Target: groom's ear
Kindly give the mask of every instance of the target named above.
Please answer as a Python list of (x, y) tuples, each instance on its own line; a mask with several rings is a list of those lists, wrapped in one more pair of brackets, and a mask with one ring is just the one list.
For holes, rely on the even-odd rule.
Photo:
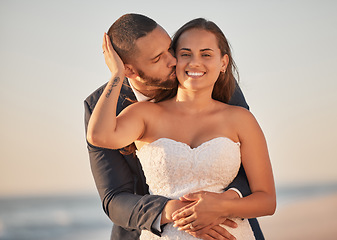
[(138, 71), (130, 64), (124, 64), (125, 68), (125, 75), (128, 79), (129, 78), (133, 79), (139, 76), (138, 73)]

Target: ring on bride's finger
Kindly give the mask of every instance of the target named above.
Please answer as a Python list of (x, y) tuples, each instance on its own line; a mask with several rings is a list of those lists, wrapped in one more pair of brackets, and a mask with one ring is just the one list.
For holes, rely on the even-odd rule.
[(193, 223), (189, 223), (189, 227), (192, 231), (193, 230), (196, 228), (191, 224)]

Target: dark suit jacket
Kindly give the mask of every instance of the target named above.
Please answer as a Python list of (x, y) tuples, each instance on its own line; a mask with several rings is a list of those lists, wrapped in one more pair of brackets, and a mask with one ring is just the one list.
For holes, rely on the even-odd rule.
[[(169, 199), (163, 196), (149, 195), (148, 188), (139, 160), (131, 155), (123, 155), (117, 150), (103, 149), (92, 146), (88, 143), (88, 148), (91, 167), (93, 175), (103, 206), (105, 212), (114, 224), (112, 230), (111, 239), (116, 240), (138, 240), (141, 230), (149, 230), (155, 234), (160, 235), (158, 231), (152, 227), (154, 222), (162, 210)], [(85, 129), (87, 130), (88, 121), (95, 106), (106, 85), (106, 83), (94, 92), (84, 101), (85, 111)], [(129, 86), (128, 81), (124, 81), (118, 101), (117, 110), (117, 114), (131, 103), (128, 99), (135, 100), (135, 96)], [(231, 185), (226, 188), (234, 187), (240, 190), (245, 197), (251, 193), (248, 184), (247, 178), (243, 168), (241, 167), (238, 175)], [(230, 104), (242, 106), (248, 109), (248, 106), (238, 85), (237, 88), (231, 100)], [(250, 219), (250, 222), (257, 239), (264, 239), (258, 223), (256, 219)]]

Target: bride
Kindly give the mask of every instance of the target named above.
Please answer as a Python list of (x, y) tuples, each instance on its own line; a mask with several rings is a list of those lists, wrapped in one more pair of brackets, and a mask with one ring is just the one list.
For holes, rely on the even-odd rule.
[[(172, 48), (177, 59), (176, 72), (178, 84), (174, 97), (156, 102), (140, 102), (130, 105), (116, 117), (116, 106), (126, 69), (111, 44), (109, 38), (105, 35), (103, 49), (110, 58), (107, 62), (113, 75), (95, 107), (88, 125), (87, 138), (88, 142), (95, 146), (114, 149), (120, 149), (134, 142), (137, 149), (136, 153), (142, 165), (151, 194), (163, 195), (175, 199), (188, 193), (202, 191), (219, 192), (234, 179), (242, 162), (247, 175), (252, 194), (244, 198), (231, 200), (226, 199), (214, 201), (215, 205), (208, 207), (215, 218), (231, 218), (239, 225), (236, 229), (228, 229), (237, 239), (255, 239), (247, 219), (273, 214), (276, 206), (276, 198), (272, 171), (265, 139), (262, 131), (253, 115), (247, 109), (226, 104), (233, 93), (235, 82), (232, 72), (233, 63), (228, 42), (221, 30), (212, 22), (199, 18), (187, 23), (177, 31), (172, 42)], [(201, 228), (202, 224), (196, 221), (192, 210), (185, 211), (185, 217), (174, 225), (171, 220), (166, 219), (162, 223), (168, 223), (165, 227), (161, 239), (195, 239), (193, 236), (177, 228), (184, 230)], [(159, 239), (159, 237), (147, 231), (143, 231), (140, 239)]]

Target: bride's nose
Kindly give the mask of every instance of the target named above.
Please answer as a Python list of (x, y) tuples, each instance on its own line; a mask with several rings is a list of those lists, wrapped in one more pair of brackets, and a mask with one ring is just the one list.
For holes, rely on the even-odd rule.
[(201, 64), (200, 58), (197, 56), (192, 55), (190, 58), (190, 60), (188, 64), (190, 65), (188, 66), (195, 67), (200, 66)]

